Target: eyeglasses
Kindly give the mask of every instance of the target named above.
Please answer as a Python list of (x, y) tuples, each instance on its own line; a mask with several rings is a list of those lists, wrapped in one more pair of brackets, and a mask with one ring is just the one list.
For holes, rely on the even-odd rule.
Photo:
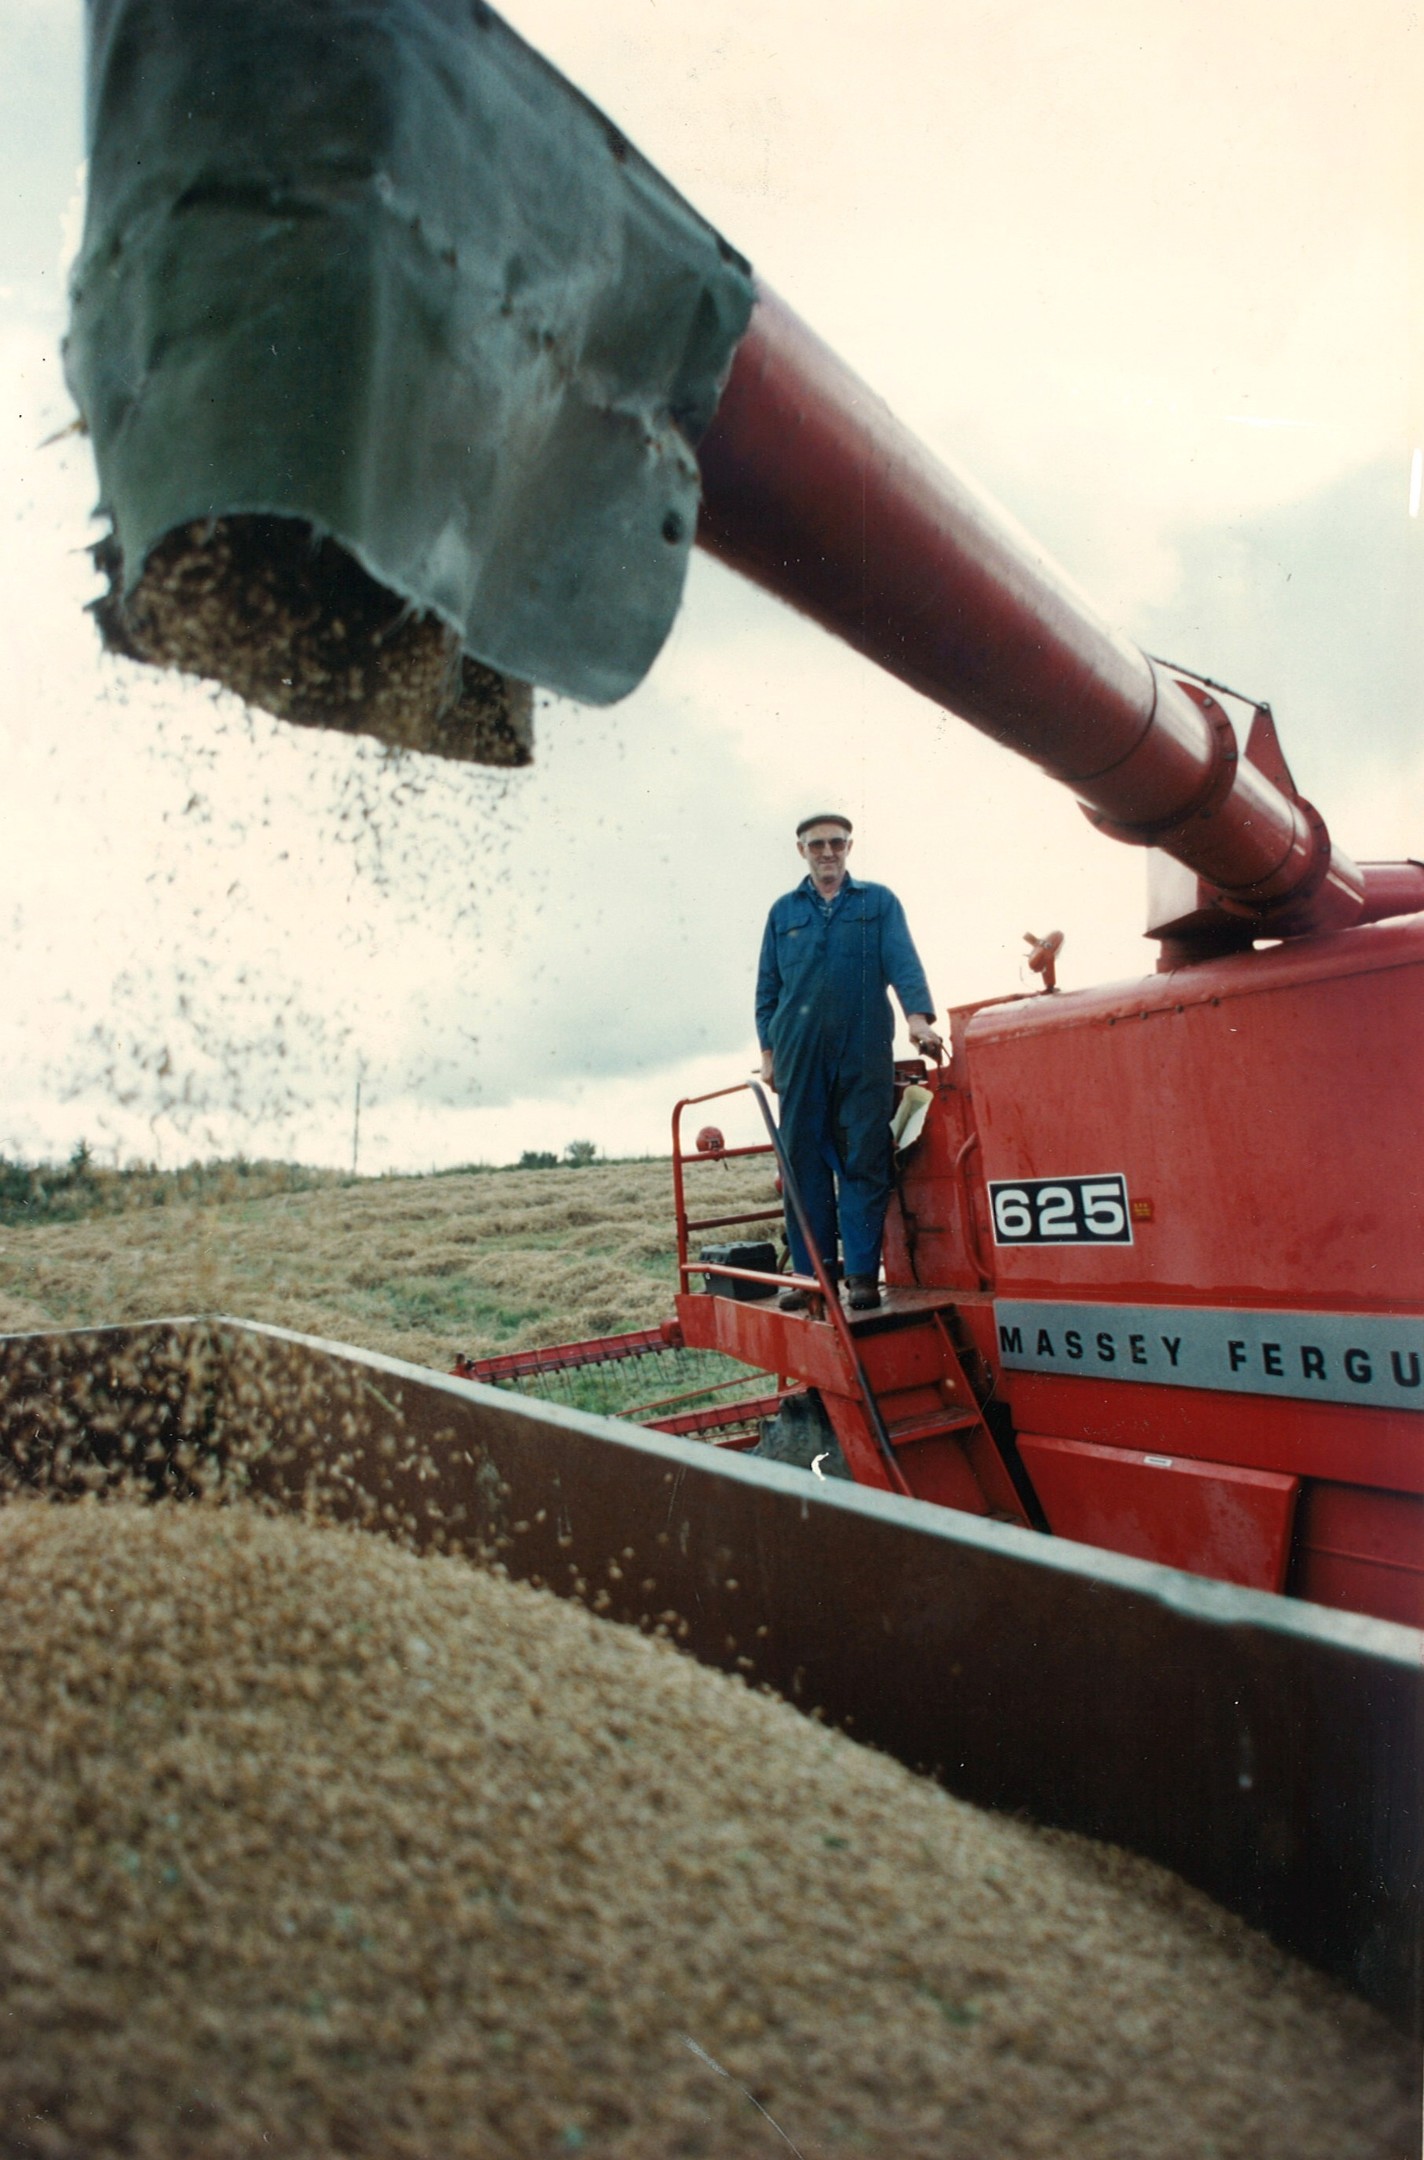
[(828, 851), (834, 854), (842, 854), (847, 850), (848, 842), (845, 838), (828, 839), (809, 839), (805, 844), (808, 850), (813, 852)]

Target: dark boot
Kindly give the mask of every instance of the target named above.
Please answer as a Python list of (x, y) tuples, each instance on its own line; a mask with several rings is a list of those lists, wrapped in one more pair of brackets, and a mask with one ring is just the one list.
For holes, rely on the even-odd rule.
[(846, 1277), (847, 1298), (846, 1302), (852, 1311), (872, 1310), (880, 1306), (881, 1299), (878, 1281), (875, 1276), (850, 1274)]
[[(782, 1293), (778, 1299), (779, 1310), (790, 1312), (805, 1312), (810, 1308), (811, 1300), (820, 1293), (812, 1290), (800, 1290), (792, 1288)], [(841, 1282), (841, 1270), (839, 1262), (827, 1263), (825, 1273), (833, 1291)]]

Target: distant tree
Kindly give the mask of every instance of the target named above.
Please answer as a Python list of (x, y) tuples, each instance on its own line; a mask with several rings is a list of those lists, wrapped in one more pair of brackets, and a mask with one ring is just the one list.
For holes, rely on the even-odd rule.
[(518, 1166), (522, 1169), (546, 1169), (558, 1166), (558, 1156), (551, 1151), (526, 1150), (521, 1155)]
[(590, 1165), (597, 1159), (597, 1144), (589, 1140), (581, 1139), (570, 1141), (566, 1146), (564, 1152), (565, 1160), (570, 1166), (579, 1167)]
[(74, 1146), (69, 1159), (68, 1167), (71, 1178), (86, 1179), (91, 1175), (93, 1162), (92, 1151), (86, 1139), (81, 1137)]
[(20, 1161), (11, 1161), (0, 1155), (0, 1206), (8, 1210), (1, 1220), (22, 1220), (33, 1199), (35, 1179), (31, 1168)]

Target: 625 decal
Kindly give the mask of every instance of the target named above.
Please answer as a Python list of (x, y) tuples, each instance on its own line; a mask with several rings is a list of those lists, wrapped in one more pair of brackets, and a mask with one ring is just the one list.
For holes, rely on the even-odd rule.
[(1131, 1244), (1133, 1240), (1125, 1176), (1117, 1173), (1094, 1176), (988, 1182), (995, 1243), (1002, 1245)]

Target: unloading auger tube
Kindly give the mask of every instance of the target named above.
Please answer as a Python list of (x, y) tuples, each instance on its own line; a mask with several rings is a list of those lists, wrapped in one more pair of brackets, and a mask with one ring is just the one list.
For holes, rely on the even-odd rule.
[(762, 287), (699, 458), (704, 496), (698, 543), (837, 634), (882, 667), (1065, 783), (1104, 832), (1159, 849), (1202, 879), (1197, 928), (1209, 946), (1213, 912), (1241, 925), (1238, 934), (1300, 935), (1424, 909), (1424, 864), (1357, 865), (1334, 844), (1318, 811), (1239, 753), (1230, 718), (1204, 685), (1175, 677), (1101, 622), (1051, 563), (978, 491), (935, 459), (778, 296)]

